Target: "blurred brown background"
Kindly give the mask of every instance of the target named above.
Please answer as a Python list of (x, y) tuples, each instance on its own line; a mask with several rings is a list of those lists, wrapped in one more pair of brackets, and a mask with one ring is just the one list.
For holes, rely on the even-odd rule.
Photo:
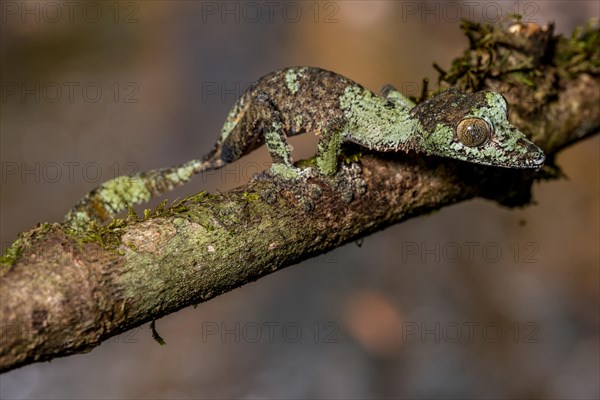
[[(147, 325), (109, 340), (89, 353), (28, 366), (0, 376), (0, 395), (4, 398), (396, 398), (569, 398), (588, 399), (599, 398), (599, 137), (591, 138), (563, 152), (558, 161), (570, 179), (539, 184), (534, 189), (536, 205), (512, 211), (485, 200), (470, 201), (403, 223), (320, 257), (289, 268), (193, 308), (189, 308), (157, 321), (157, 328), (168, 344), (162, 347), (153, 341)], [(557, 31), (566, 34), (600, 13), (598, 1), (454, 2), (349, 1), (345, 2), (210, 2), (171, 1), (1, 2), (1, 238), (3, 251), (20, 232), (41, 221), (58, 221), (78, 198), (103, 181), (120, 174), (177, 164), (209, 151), (227, 113), (244, 86), (271, 70), (290, 65), (314, 65), (340, 72), (374, 90), (389, 82), (408, 94), (419, 94), (422, 77), (438, 78), (431, 65), (434, 60), (446, 68), (468, 43), (459, 30), (460, 16), (495, 23), (514, 11), (523, 13), (527, 22), (556, 22)], [(225, 170), (200, 176), (167, 197), (171, 199), (205, 190), (226, 190), (244, 183), (254, 172), (269, 165), (266, 151), (262, 149)], [(308, 136), (292, 139), (297, 159), (314, 153), (316, 140)]]

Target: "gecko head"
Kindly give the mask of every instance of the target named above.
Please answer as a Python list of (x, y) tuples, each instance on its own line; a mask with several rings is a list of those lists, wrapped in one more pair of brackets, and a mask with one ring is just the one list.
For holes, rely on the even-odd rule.
[(525, 135), (512, 125), (507, 119), (507, 103), (502, 95), (491, 91), (482, 91), (470, 94), (451, 88), (414, 107), (411, 111), (411, 115), (418, 120), (417, 129), (421, 135), (424, 149), (431, 154), (487, 165), (514, 168), (541, 168), (545, 158), (543, 151), (527, 139)]

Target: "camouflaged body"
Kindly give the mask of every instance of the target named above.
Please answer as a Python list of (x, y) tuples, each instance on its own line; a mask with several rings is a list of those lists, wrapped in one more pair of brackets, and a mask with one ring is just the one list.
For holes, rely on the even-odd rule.
[[(320, 135), (333, 131), (341, 132), (344, 141), (356, 143), (369, 149), (382, 152), (395, 151), (415, 151), (482, 164), (514, 168), (538, 168), (543, 162), (543, 153), (508, 121), (506, 100), (499, 94), (489, 91), (467, 93), (452, 88), (438, 94), (414, 107), (409, 108), (399, 92), (392, 89), (384, 92), (385, 98), (377, 95), (352, 80), (330, 71), (309, 67), (298, 67), (281, 69), (265, 76), (249, 87), (234, 106), (225, 123), (218, 147), (222, 151), (221, 158), (224, 162), (232, 162), (263, 144), (267, 132), (277, 131), (289, 136), (310, 132)], [(455, 130), (458, 123), (465, 118), (477, 118), (485, 120), (491, 128), (489, 139), (481, 146), (470, 147), (458, 140)]]
[[(228, 117), (222, 132), (223, 140), (227, 137), (237, 122), (242, 120), (248, 110), (249, 106), (254, 104), (255, 98), (261, 94), (266, 94), (273, 107), (280, 113), (284, 125), (283, 130), (290, 136), (308, 132), (319, 134), (324, 125), (331, 121), (336, 121), (344, 118), (344, 113), (340, 107), (340, 101), (347, 87), (356, 86), (366, 90), (361, 86), (350, 79), (330, 71), (312, 67), (301, 67), (299, 68), (287, 68), (281, 69), (264, 76), (249, 86), (234, 106)], [(262, 128), (256, 125), (255, 129)]]

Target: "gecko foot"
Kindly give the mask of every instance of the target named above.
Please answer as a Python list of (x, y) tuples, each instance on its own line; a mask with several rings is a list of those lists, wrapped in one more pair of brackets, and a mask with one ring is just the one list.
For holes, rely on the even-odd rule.
[(367, 184), (363, 177), (360, 163), (353, 162), (349, 164), (342, 164), (337, 174), (333, 176), (325, 177), (325, 181), (335, 190), (340, 193), (343, 200), (347, 203), (349, 203), (358, 196), (365, 194), (367, 190)]
[(301, 169), (281, 163), (273, 163), (270, 168), (270, 172), (274, 175), (278, 176), (287, 180), (293, 180), (301, 178), (303, 173)]
[(314, 167), (298, 168), (279, 163), (273, 163), (269, 169), (259, 174), (254, 176), (253, 180), (259, 180), (266, 179), (273, 183), (271, 187), (260, 193), (261, 197), (269, 203), (274, 202), (280, 196), (293, 197), (299, 206), (307, 212), (313, 210), (316, 205), (316, 201), (321, 195), (321, 190), (319, 185), (309, 182), (310, 179), (318, 177), (319, 173), (318, 169)]

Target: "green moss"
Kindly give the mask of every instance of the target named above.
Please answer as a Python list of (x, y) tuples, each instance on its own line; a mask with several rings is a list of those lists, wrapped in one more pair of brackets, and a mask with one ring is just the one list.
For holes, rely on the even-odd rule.
[(49, 223), (41, 223), (29, 231), (20, 233), (17, 238), (6, 250), (0, 258), (0, 268), (9, 267), (14, 265), (20, 257), (25, 247), (34, 240), (46, 234), (50, 231), (53, 225)]
[(258, 193), (254, 193), (244, 192), (242, 196), (242, 197), (248, 201), (255, 201), (260, 199), (260, 195)]
[(555, 61), (561, 73), (571, 78), (582, 72), (588, 72), (594, 74), (600, 73), (600, 27), (597, 19), (591, 19), (584, 27), (577, 27), (569, 38), (562, 38), (558, 41)]
[(201, 226), (205, 229), (210, 232), (214, 231), (216, 228), (213, 223), (213, 219), (211, 214), (203, 211), (196, 211), (192, 213), (184, 213), (183, 216), (185, 216), (187, 220), (191, 222), (196, 223)]
[[(505, 81), (524, 85), (535, 90), (538, 82), (543, 82), (545, 77), (540, 72), (539, 68), (534, 65), (533, 58), (528, 51), (519, 49), (520, 42), (528, 39), (511, 35), (507, 36), (506, 29), (501, 25), (484, 24), (468, 21), (462, 21), (461, 28), (469, 40), (470, 45), (461, 57), (455, 58), (447, 72), (437, 65), (433, 64), (439, 73), (439, 81), (455, 86), (468, 91), (476, 91), (484, 88), (488, 79), (496, 80), (501, 78)], [(594, 74), (600, 73), (600, 31), (597, 19), (591, 19), (585, 26), (576, 28), (569, 38), (558, 36), (548, 44), (549, 53), (554, 57), (552, 61), (557, 68), (557, 72), (565, 78), (571, 79), (583, 71)], [(521, 20), (521, 16), (514, 15), (512, 20), (516, 22)]]
[[(512, 36), (507, 38), (506, 30), (499, 24), (480, 23), (465, 20), (461, 22), (461, 29), (469, 40), (469, 48), (465, 50), (462, 56), (454, 59), (448, 71), (443, 70), (439, 65), (433, 64), (439, 73), (439, 83), (444, 82), (467, 91), (478, 91), (485, 88), (488, 79), (495, 79), (506, 74), (513, 77), (515, 81), (521, 82), (531, 86), (535, 81), (528, 75), (536, 71), (530, 54), (517, 51), (512, 47), (506, 45), (507, 42), (513, 41), (517, 42), (519, 38)], [(513, 22), (520, 20), (520, 16), (513, 16)]]
[(152, 218), (175, 216), (188, 210), (189, 210), (189, 204), (200, 203), (204, 200), (213, 196), (215, 196), (204, 191), (191, 196), (187, 196), (173, 202), (170, 207), (167, 208), (168, 200), (164, 200), (153, 210), (148, 209), (144, 210), (144, 220)]
[(535, 82), (531, 73), (527, 73), (519, 71), (510, 74), (511, 78), (516, 81), (532, 88), (535, 88), (536, 86)]
[(154, 211), (154, 216), (160, 216), (164, 214), (168, 201), (169, 200), (165, 199), (160, 203), (158, 204)]
[(19, 238), (12, 243), (6, 250), (0, 258), (0, 265), (2, 268), (7, 267), (14, 265), (21, 254), (23, 249), (23, 241)]
[(115, 249), (121, 242), (121, 237), (124, 231), (124, 228), (128, 226), (130, 222), (125, 219), (114, 219), (107, 225), (103, 226), (99, 226), (92, 222), (86, 231), (72, 230), (65, 230), (69, 233), (76, 239), (79, 244), (95, 243), (106, 249)]
[(126, 216), (127, 221), (131, 222), (135, 222), (139, 220), (139, 218), (134, 208), (130, 206), (128, 209), (127, 218)]
[[(79, 245), (83, 245), (93, 243), (100, 245), (103, 249), (114, 251), (122, 244), (121, 238), (128, 226), (139, 221), (162, 217), (177, 216), (181, 220), (185, 218), (190, 221), (198, 223), (210, 231), (214, 229), (208, 212), (203, 212), (203, 210), (194, 210), (194, 213), (190, 212), (190, 204), (199, 203), (205, 199), (216, 195), (211, 195), (205, 192), (201, 192), (195, 195), (186, 197), (182, 199), (172, 203), (171, 207), (167, 207), (168, 201), (166, 199), (162, 202), (153, 210), (148, 209), (144, 210), (144, 215), (143, 219), (138, 217), (136, 213), (131, 208), (126, 219), (113, 219), (109, 224), (102, 226), (97, 225), (92, 221), (84, 231), (68, 227), (64, 231), (75, 240)], [(132, 250), (136, 250), (133, 246), (127, 246)]]
[(342, 153), (343, 156), (343, 160), (345, 164), (349, 164), (359, 162), (361, 157), (362, 157), (362, 153), (359, 151), (352, 153)]
[(315, 168), (317, 167), (317, 157), (315, 154), (314, 156), (307, 159), (301, 160), (296, 163), (298, 167), (303, 169), (312, 167)]

